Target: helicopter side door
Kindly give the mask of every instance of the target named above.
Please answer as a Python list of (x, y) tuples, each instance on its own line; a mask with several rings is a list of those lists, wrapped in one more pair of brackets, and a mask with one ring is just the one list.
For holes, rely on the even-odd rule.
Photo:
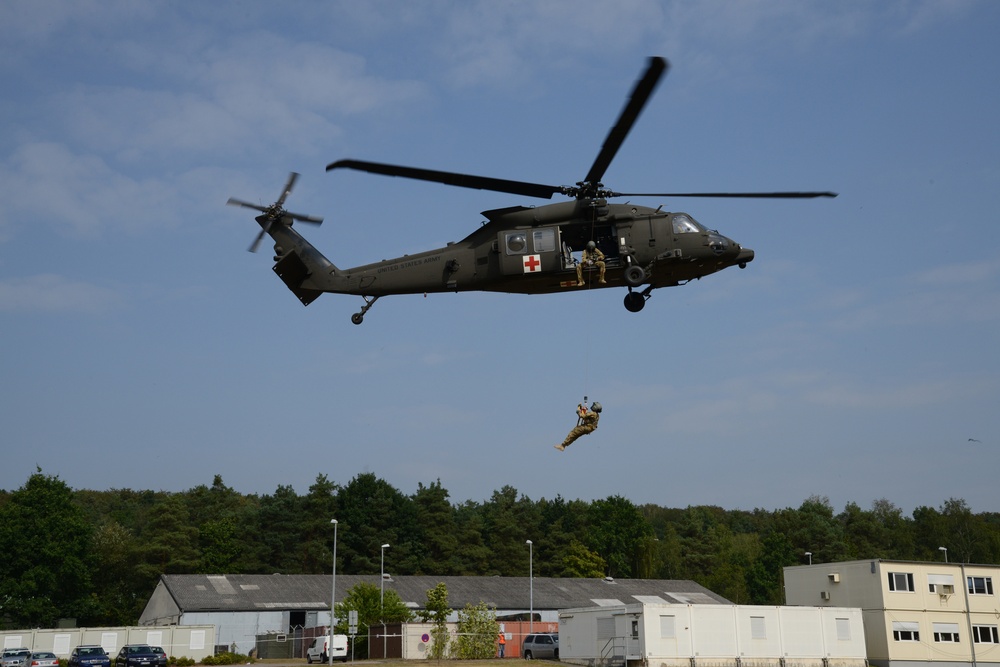
[(532, 274), (551, 273), (561, 268), (561, 256), (559, 240), (559, 229), (555, 227), (542, 227), (538, 228), (506, 230), (498, 233), (498, 249), (500, 257), (501, 272), (505, 275), (523, 275), (528, 276)]

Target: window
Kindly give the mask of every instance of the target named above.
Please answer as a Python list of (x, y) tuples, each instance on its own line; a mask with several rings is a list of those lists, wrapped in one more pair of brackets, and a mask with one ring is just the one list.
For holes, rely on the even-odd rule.
[(888, 575), (889, 590), (897, 592), (915, 592), (913, 573), (894, 573), (890, 572)]
[(928, 584), (928, 589), (930, 593), (937, 593), (943, 595), (949, 595), (954, 593), (954, 579), (953, 575), (947, 574), (930, 574), (927, 576)]
[(969, 594), (986, 595), (993, 595), (992, 577), (971, 577), (967, 577), (968, 590)]
[(691, 219), (682, 214), (673, 216), (672, 223), (674, 234), (697, 233), (700, 231)]
[(750, 616), (751, 628), (751, 635), (752, 639), (767, 639), (764, 617), (758, 616)]
[(948, 642), (959, 643), (959, 632), (957, 623), (936, 623), (932, 623), (934, 642)]
[(534, 248), (534, 253), (549, 252), (554, 252), (556, 249), (556, 240), (555, 229), (551, 228), (544, 228), (532, 232)]
[(972, 625), (972, 632), (974, 643), (989, 643), (996, 644), (1000, 643), (1000, 638), (998, 638), (998, 629), (996, 625)]
[(895, 621), (892, 623), (893, 629), (893, 638), (897, 641), (914, 641), (919, 642), (919, 624), (916, 622), (901, 622)]
[(851, 635), (850, 620), (847, 618), (835, 618), (836, 624), (837, 639), (840, 641), (851, 641)]
[(675, 616), (671, 615), (660, 615), (660, 637), (664, 639), (671, 639), (676, 638), (675, 629)]

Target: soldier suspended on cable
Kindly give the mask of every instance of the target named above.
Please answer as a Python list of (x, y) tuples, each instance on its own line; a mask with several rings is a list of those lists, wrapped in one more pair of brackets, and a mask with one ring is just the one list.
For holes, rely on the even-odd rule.
[(554, 446), (557, 450), (562, 451), (580, 437), (596, 430), (602, 410), (601, 403), (594, 401), (589, 409), (585, 407), (585, 404), (578, 404), (577, 411), (578, 419), (577, 426), (572, 429), (562, 443)]

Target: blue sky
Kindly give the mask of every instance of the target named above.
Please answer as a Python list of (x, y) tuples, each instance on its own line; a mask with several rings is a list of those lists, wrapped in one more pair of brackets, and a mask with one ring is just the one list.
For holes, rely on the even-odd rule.
[[(456, 502), (485, 499), (506, 484), (531, 497), (603, 498), (614, 494), (671, 507), (709, 503), (733, 509), (798, 507), (810, 495), (828, 496), (834, 508), (886, 498), (905, 510), (963, 497), (976, 512), (1000, 510), (1000, 353), (1000, 124), (1000, 3), (983, 1), (697, 1), (148, 2), (11, 0), (0, 4), (0, 200), (0, 363), (3, 440), (0, 488), (17, 489), (38, 466), (76, 488), (188, 489), (220, 475), (241, 493), (269, 493), (286, 484), (303, 493), (321, 472), (340, 484), (370, 471), (407, 493), (438, 478)], [(538, 297), (476, 293), (384, 298), (355, 326), (359, 297), (325, 295), (305, 309), (271, 272), (269, 245), (254, 255), (245, 251), (258, 229), (249, 210), (224, 206), (229, 196), (270, 204), (293, 169), (303, 174), (286, 206), (327, 220), (303, 233), (334, 262), (345, 267), (437, 247), (468, 235), (487, 209), (545, 201), (349, 172), (325, 173), (326, 163), (348, 157), (545, 183), (572, 184), (584, 176), (650, 54), (667, 57), (672, 66), (604, 178), (619, 191), (834, 190), (837, 200), (642, 201), (684, 211), (757, 252), (755, 262), (679, 288), (657, 290), (639, 315), (626, 312), (621, 289)], [(552, 448), (575, 423), (574, 409), (585, 394), (605, 405), (600, 429), (561, 454)]]

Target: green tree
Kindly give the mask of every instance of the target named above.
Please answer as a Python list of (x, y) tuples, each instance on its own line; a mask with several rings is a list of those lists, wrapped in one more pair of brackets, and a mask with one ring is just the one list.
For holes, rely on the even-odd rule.
[(494, 492), (489, 502), (485, 503), (482, 510), (483, 520), (483, 537), (491, 555), (490, 569), (484, 574), (497, 574), (503, 576), (524, 576), (529, 567), (529, 551), (525, 546), (526, 540), (543, 533), (540, 527), (540, 512), (534, 503), (511, 486), (505, 485), (502, 489)]
[(152, 592), (161, 574), (188, 574), (197, 572), (200, 560), (197, 548), (198, 531), (191, 522), (187, 507), (180, 495), (171, 493), (151, 510), (149, 525), (139, 538), (138, 562), (136, 566), (136, 573), (138, 577), (139, 594), (147, 598)]
[(369, 472), (358, 475), (346, 485), (340, 488), (337, 495), (337, 518), (340, 523), (343, 538), (338, 546), (338, 558), (343, 554), (344, 573), (379, 573), (381, 566), (381, 544), (388, 543), (392, 547), (385, 551), (386, 571), (404, 574), (416, 571), (419, 559), (416, 549), (417, 517), (413, 501), (385, 481)]
[(454, 657), (461, 660), (472, 660), (493, 658), (496, 654), (496, 640), (499, 630), (495, 609), (489, 609), (484, 601), (476, 605), (467, 604), (465, 608), (458, 612), (457, 635), (453, 643), (453, 649)]
[(602, 578), (607, 568), (605, 561), (600, 555), (590, 550), (579, 541), (574, 541), (564, 550), (562, 558), (562, 567), (557, 576), (573, 578)]
[(97, 604), (96, 619), (99, 624), (113, 626), (124, 626), (134, 621), (147, 601), (138, 596), (138, 582), (134, 574), (134, 561), (138, 550), (134, 537), (130, 531), (113, 519), (97, 527), (93, 536), (93, 550), (96, 560), (96, 566), (92, 579)]
[[(358, 611), (358, 636), (366, 637), (370, 634), (370, 626), (385, 623), (400, 623), (410, 621), (413, 614), (394, 590), (385, 590), (383, 601), (381, 588), (370, 583), (359, 583), (350, 589), (342, 602), (336, 604), (336, 618), (341, 619), (337, 625), (337, 633), (347, 634), (348, 611)], [(365, 659), (369, 656), (367, 642), (355, 642), (355, 649), (357, 658)]]
[(74, 503), (72, 490), (57, 477), (45, 475), (39, 467), (21, 488), (11, 494), (7, 502), (0, 506), (0, 542), (3, 546), (3, 554), (0, 558), (0, 618), (14, 627), (53, 627), (60, 617), (75, 617), (86, 622), (98, 611), (91, 596), (91, 577), (95, 561), (93, 555), (93, 527), (87, 522), (85, 512)]
[(446, 585), (442, 581), (433, 589), (427, 590), (427, 599), (424, 612), (422, 612), (422, 621), (434, 623), (431, 632), (431, 645), (428, 658), (440, 660), (448, 656), (449, 633), (446, 623), (451, 610), (448, 604), (448, 593)]
[(462, 569), (459, 554), (459, 542), (455, 512), (448, 499), (448, 491), (444, 489), (439, 479), (427, 487), (418, 482), (418, 490), (412, 497), (418, 524), (421, 528), (419, 559), (416, 574), (435, 574), (441, 576), (459, 574)]
[(603, 558), (607, 565), (607, 575), (612, 576), (629, 577), (633, 575), (637, 555), (644, 539), (652, 535), (652, 531), (645, 519), (633, 503), (622, 496), (615, 495), (604, 500), (593, 501), (589, 511), (589, 546)]

